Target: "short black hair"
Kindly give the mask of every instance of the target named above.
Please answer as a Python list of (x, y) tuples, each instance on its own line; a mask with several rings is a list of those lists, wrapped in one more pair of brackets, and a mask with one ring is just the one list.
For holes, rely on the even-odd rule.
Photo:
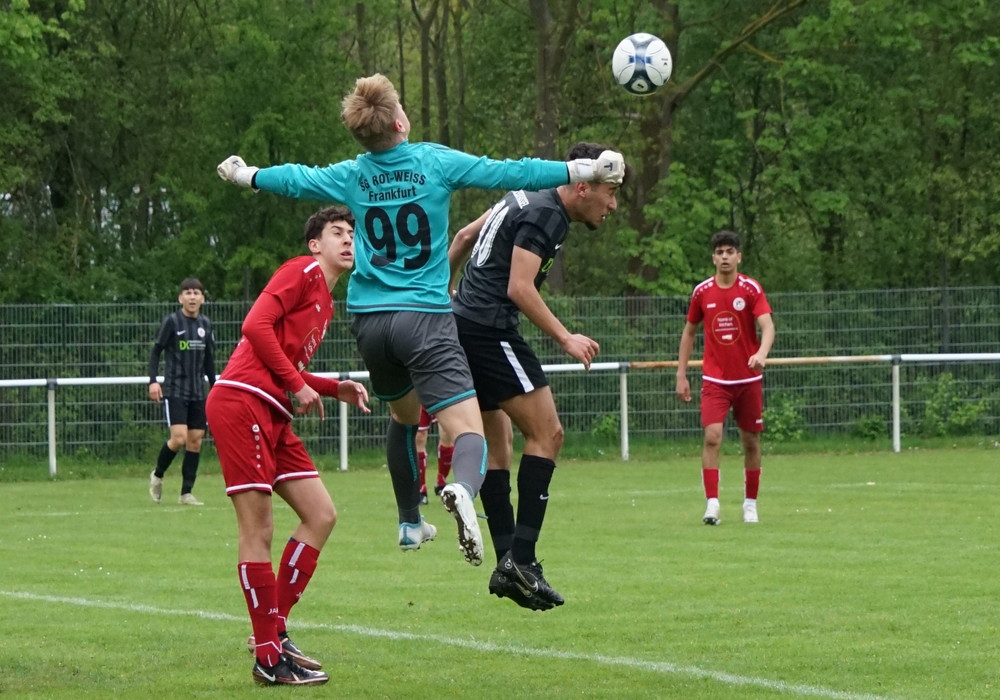
[(189, 278), (185, 278), (180, 284), (180, 291), (182, 292), (191, 289), (202, 291), (204, 294), (204, 288), (201, 282), (196, 278), (191, 277)]
[(334, 205), (318, 211), (311, 216), (306, 222), (304, 232), (304, 240), (307, 246), (310, 240), (317, 239), (321, 237), (323, 230), (328, 223), (343, 221), (349, 225), (353, 229), (355, 225), (355, 219), (351, 211), (348, 207), (341, 205)]
[(601, 144), (589, 142), (576, 142), (570, 149), (566, 156), (565, 160), (569, 161), (584, 158), (595, 159), (605, 150), (613, 150), (606, 146)]
[[(618, 150), (609, 146), (597, 143), (589, 142), (577, 142), (571, 147), (566, 156), (565, 161), (580, 159), (597, 159), (603, 151), (610, 150)], [(622, 185), (623, 187), (630, 181), (632, 169), (630, 165), (626, 162), (623, 177)]]
[(739, 235), (733, 231), (725, 230), (720, 230), (713, 234), (710, 239), (710, 246), (712, 251), (721, 246), (732, 247), (739, 251), (741, 250), (741, 240)]

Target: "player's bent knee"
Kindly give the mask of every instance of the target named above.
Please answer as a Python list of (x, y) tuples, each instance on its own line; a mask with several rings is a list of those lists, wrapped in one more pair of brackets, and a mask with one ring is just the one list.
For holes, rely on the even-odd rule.
[(551, 434), (550, 441), (554, 451), (558, 452), (564, 443), (565, 433), (563, 428), (560, 423)]
[(334, 528), (337, 522), (337, 516), (336, 509), (332, 507), (331, 508), (315, 509), (309, 513), (303, 520), (303, 524), (305, 525), (312, 531), (324, 538), (328, 537)]

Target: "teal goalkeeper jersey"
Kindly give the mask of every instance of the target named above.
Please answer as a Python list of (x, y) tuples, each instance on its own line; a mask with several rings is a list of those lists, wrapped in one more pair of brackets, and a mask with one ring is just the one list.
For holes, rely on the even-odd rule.
[(348, 284), (347, 311), (353, 313), (410, 310), (443, 313), (451, 312), (448, 290), (450, 271), (448, 259), (450, 198), (453, 192), (462, 188), (539, 190), (568, 183), (567, 163), (529, 158), (503, 161), (474, 156), (436, 144), (404, 142), (387, 151), (363, 154), (354, 159), (318, 168), (291, 164), (260, 169), (253, 183), (259, 189), (290, 197), (336, 202), (349, 206), (355, 217), (355, 268)]

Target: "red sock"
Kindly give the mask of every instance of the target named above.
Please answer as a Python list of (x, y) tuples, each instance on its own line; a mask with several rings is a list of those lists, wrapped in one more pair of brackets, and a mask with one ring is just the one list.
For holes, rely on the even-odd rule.
[(437, 486), (442, 487), (446, 485), (446, 480), (451, 471), (452, 465), (452, 461), (454, 450), (454, 445), (444, 446), (439, 443), (438, 448), (438, 463)]
[(755, 469), (745, 469), (745, 498), (756, 500), (758, 494), (761, 471), (760, 467)]
[(420, 493), (426, 494), (427, 491), (426, 486), (426, 478), (427, 456), (426, 451), (418, 451), (417, 455), (418, 461), (419, 480), (420, 486)]
[(717, 468), (706, 468), (702, 470), (703, 483), (706, 499), (718, 498), (719, 490), (719, 484), (720, 470)]
[(237, 566), (241, 587), (245, 596), (256, 644), (256, 654), (258, 661), (267, 666), (273, 666), (278, 663), (281, 647), (277, 632), (276, 615), (277, 611), (275, 579), (270, 562), (242, 562)]
[(279, 636), (286, 632), (287, 618), (291, 609), (299, 600), (316, 568), (319, 551), (307, 544), (290, 539), (284, 549), (279, 569), (276, 576), (277, 590), (277, 620), (276, 625)]

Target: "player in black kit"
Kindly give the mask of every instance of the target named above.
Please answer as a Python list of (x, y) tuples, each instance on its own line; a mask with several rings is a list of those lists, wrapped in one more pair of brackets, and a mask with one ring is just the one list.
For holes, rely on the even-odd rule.
[[(214, 385), (216, 379), (214, 362), (215, 343), (210, 320), (199, 311), (205, 300), (201, 282), (193, 277), (182, 281), (178, 298), (181, 308), (163, 318), (153, 346), (149, 362), (149, 396), (153, 401), (163, 402), (170, 436), (160, 451), (155, 469), (150, 476), (149, 494), (154, 502), (159, 503), (162, 497), (163, 476), (181, 447), (186, 448), (182, 464), (182, 483), (179, 503), (183, 505), (203, 505), (192, 493), (199, 463), (201, 446), (207, 426), (205, 407), (206, 392), (205, 383), (206, 375), (210, 386)], [(162, 387), (158, 380), (160, 355), (167, 352)]]
[[(538, 292), (558, 251), (565, 242), (571, 221), (582, 222), (593, 231), (617, 208), (618, 183), (574, 183), (538, 192), (512, 191), (479, 218), (458, 232), (448, 253), (454, 274), (472, 250), (452, 303), (460, 341), (468, 358), (483, 418), (488, 448), (488, 469), (480, 495), (498, 562), (488, 586), (491, 593), (530, 609), (547, 610), (565, 601), (545, 580), (535, 552), (549, 497), (549, 486), (563, 440), (563, 431), (548, 382), (536, 355), (517, 330), (521, 313), (561, 345), (565, 352), (588, 367), (599, 351), (599, 344), (585, 335), (570, 333), (548, 307)], [(518, 506), (516, 521), (510, 496), (511, 432), (509, 420), (518, 426), (526, 441), (517, 474)], [(608, 147), (580, 142), (571, 149), (566, 159), (595, 158)]]

